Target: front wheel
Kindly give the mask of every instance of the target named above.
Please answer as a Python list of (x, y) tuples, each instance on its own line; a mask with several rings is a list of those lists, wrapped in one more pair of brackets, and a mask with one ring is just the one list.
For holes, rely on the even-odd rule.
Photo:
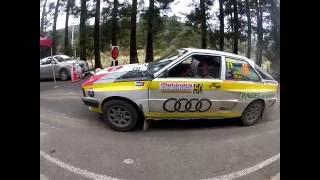
[(136, 127), (138, 120), (138, 113), (135, 107), (131, 104), (126, 101), (120, 100), (109, 100), (111, 101), (107, 101), (103, 106), (103, 109), (104, 119), (108, 124), (111, 128), (117, 131), (121, 131), (126, 132), (124, 131), (129, 131)]
[(60, 79), (63, 81), (64, 81), (68, 80), (69, 76), (69, 74), (67, 70), (63, 69), (59, 72)]
[(248, 105), (246, 109), (244, 111), (241, 117), (242, 124), (246, 126), (250, 126), (256, 123), (262, 116), (264, 109), (264, 105), (263, 101), (259, 100), (255, 101), (254, 101)]

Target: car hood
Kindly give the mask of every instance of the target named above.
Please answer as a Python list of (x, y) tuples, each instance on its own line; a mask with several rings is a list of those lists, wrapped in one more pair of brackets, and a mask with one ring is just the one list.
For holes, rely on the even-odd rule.
[(144, 64), (132, 64), (115, 66), (106, 68), (93, 75), (90, 79), (83, 83), (82, 86), (87, 86), (95, 84), (106, 83), (118, 82), (123, 81), (141, 81), (153, 79), (150, 73), (148, 73), (147, 68), (147, 63)]

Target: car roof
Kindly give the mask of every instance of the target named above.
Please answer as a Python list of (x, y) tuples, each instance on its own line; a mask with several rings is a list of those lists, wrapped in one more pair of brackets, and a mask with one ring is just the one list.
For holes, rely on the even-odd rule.
[(182, 48), (184, 49), (188, 51), (188, 52), (195, 53), (208, 53), (218, 55), (227, 56), (237, 58), (239, 58), (246, 61), (247, 62), (252, 66), (256, 65), (255, 64), (255, 62), (253, 60), (249, 59), (246, 57), (238, 55), (231, 53), (215, 50), (210, 49), (206, 49), (190, 48)]
[(67, 58), (71, 58), (69, 56), (61, 54), (57, 55), (54, 55), (54, 57), (58, 57)]

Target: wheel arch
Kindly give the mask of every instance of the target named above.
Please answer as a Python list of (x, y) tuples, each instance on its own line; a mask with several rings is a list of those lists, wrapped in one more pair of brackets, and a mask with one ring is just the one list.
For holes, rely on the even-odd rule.
[(263, 107), (262, 114), (264, 112), (266, 105), (265, 100), (261, 98), (257, 98), (259, 99), (254, 99), (248, 103), (244, 109), (242, 110), (241, 115), (242, 116), (245, 111), (248, 107), (249, 106), (253, 103), (259, 101), (261, 101), (263, 103)]
[(144, 118), (144, 114), (142, 109), (138, 107), (140, 106), (133, 101), (128, 98), (120, 96), (112, 96), (107, 98), (106, 98), (102, 101), (101, 106), (100, 108), (103, 109), (104, 104), (109, 101), (112, 100), (122, 100), (127, 102), (134, 106), (134, 107), (137, 111), (139, 115), (139, 117), (140, 117)]

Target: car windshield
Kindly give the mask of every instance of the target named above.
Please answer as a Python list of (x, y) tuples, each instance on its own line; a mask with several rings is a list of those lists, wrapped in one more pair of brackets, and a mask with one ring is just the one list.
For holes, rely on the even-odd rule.
[(74, 60), (70, 57), (65, 55), (60, 55), (62, 56), (55, 56), (55, 59), (59, 61), (60, 62)]
[(187, 52), (187, 50), (181, 49), (179, 49), (172, 53), (166, 55), (148, 64), (148, 69), (147, 67), (148, 72), (149, 72), (153, 74), (157, 72), (170, 63), (180, 57)]

